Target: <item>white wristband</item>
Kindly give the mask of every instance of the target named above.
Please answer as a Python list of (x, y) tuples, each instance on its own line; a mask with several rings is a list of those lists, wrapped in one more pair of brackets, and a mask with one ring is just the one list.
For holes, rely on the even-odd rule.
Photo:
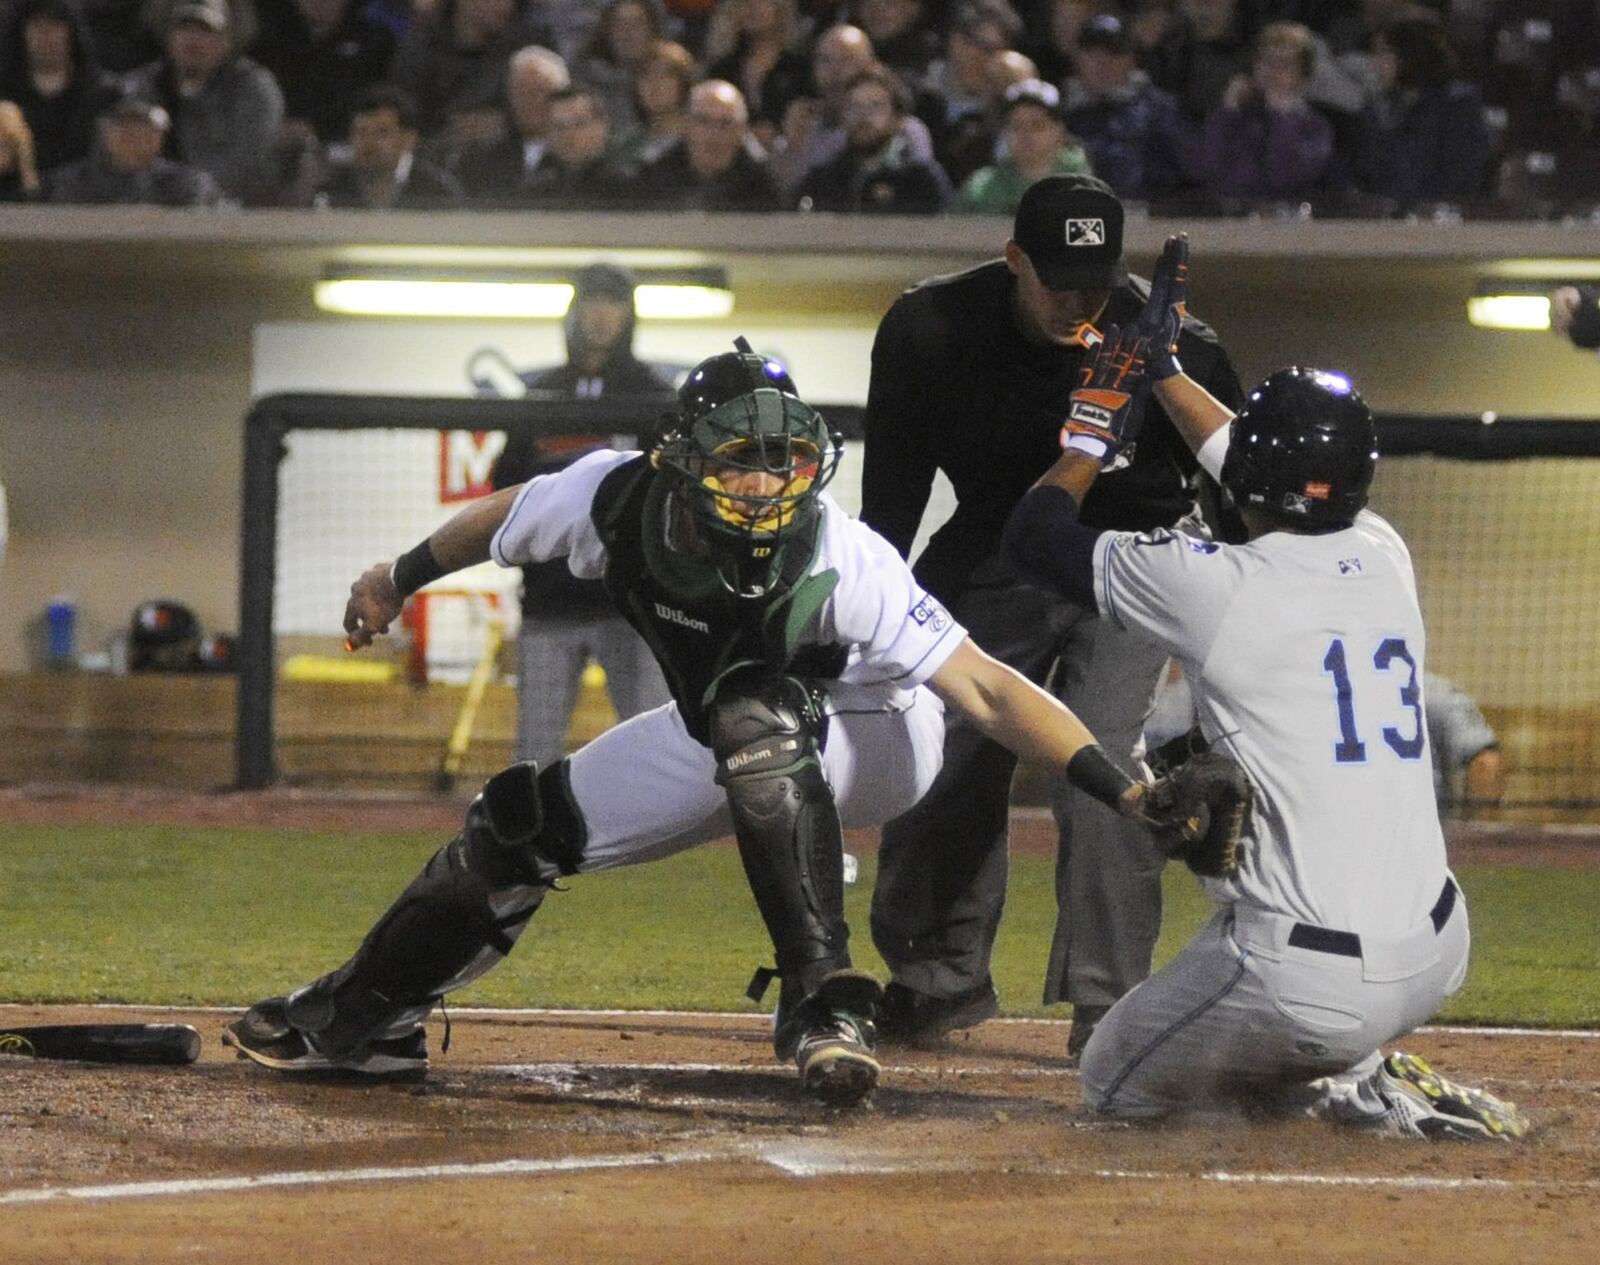
[(1104, 459), (1109, 450), (1109, 445), (1105, 440), (1086, 434), (1074, 432), (1068, 435), (1062, 445), (1064, 449), (1075, 449), (1099, 460)]

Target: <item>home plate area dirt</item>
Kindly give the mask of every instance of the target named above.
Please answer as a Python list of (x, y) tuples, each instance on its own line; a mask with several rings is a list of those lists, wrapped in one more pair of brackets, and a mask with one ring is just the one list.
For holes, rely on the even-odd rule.
[(1600, 1258), (1600, 1047), (1596, 1034), (1527, 1034), (1428, 1028), (1406, 1043), (1452, 1075), (1521, 1102), (1536, 1126), (1521, 1144), (1431, 1145), (1377, 1140), (1308, 1120), (1266, 1124), (1227, 1118), (1154, 1129), (1105, 1124), (1082, 1111), (1077, 1076), (1063, 1058), (1065, 1023), (996, 1021), (931, 1051), (887, 1051), (884, 1081), (866, 1108), (836, 1112), (801, 1098), (795, 1072), (772, 1062), (766, 1025), (748, 1016), (549, 1012), (455, 1012), (450, 1051), (440, 1053), (441, 1023), (430, 1026), (434, 1065), (423, 1083), (379, 1084), (285, 1078), (240, 1061), (218, 1038), (229, 1013), (0, 1005), (0, 1023), (150, 1021), (194, 1023), (206, 1040), (199, 1064), (185, 1068), (108, 1068), (13, 1057), (0, 1060), (0, 1260), (9, 1262), (260, 1261), (291, 1265), (356, 1262), (827, 1262), (1372, 1262), (1591, 1262)]

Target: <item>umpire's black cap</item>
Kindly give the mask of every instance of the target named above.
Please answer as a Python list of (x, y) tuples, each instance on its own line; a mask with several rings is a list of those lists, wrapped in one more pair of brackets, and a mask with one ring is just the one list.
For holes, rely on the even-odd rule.
[(1082, 173), (1049, 176), (1031, 185), (1023, 195), (1016, 214), (1013, 236), (1045, 286), (1054, 290), (1093, 290), (1120, 287), (1128, 278), (1127, 268), (1122, 258), (1124, 210), (1120, 201), (1106, 182)]

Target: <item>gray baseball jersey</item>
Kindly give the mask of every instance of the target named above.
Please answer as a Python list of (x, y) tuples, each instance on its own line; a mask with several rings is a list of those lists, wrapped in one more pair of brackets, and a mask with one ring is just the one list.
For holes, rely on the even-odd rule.
[(1094, 559), (1102, 616), (1149, 635), (1182, 662), (1205, 737), (1230, 751), (1247, 770), (1258, 790), (1239, 879), (1209, 883), (1218, 901), (1243, 900), (1314, 924), (1384, 937), (1410, 929), (1436, 901), (1445, 872), (1445, 851), (1436, 811), (1422, 704), (1423, 627), (1409, 555), (1397, 533), (1376, 515), (1364, 511), (1350, 530), (1319, 537), (1271, 533), (1247, 545), (1229, 547), (1171, 532), (1102, 535)]

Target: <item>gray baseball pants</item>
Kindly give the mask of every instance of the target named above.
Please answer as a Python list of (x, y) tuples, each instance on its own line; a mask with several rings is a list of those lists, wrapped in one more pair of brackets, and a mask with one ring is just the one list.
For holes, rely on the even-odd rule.
[(607, 691), (621, 721), (665, 703), (671, 697), (661, 672), (643, 639), (620, 616), (581, 616), (525, 617), (518, 638), (518, 705), (517, 760), (533, 760), (543, 769), (566, 754), (565, 739), (587, 661), (594, 659), (606, 672)]
[(1362, 1089), (1380, 1061), (1379, 1047), (1427, 1021), (1464, 980), (1471, 945), (1465, 899), (1457, 889), (1438, 925), (1430, 915), (1404, 936), (1384, 942), (1361, 936), (1358, 951), (1297, 947), (1289, 942), (1297, 923), (1288, 916), (1245, 905), (1222, 906), (1176, 958), (1118, 1002), (1097, 1026), (1080, 1060), (1085, 1102), (1095, 1111), (1125, 1119), (1155, 1119), (1185, 1111), (1242, 1104), (1357, 1123), (1383, 1113), (1386, 1104)]

